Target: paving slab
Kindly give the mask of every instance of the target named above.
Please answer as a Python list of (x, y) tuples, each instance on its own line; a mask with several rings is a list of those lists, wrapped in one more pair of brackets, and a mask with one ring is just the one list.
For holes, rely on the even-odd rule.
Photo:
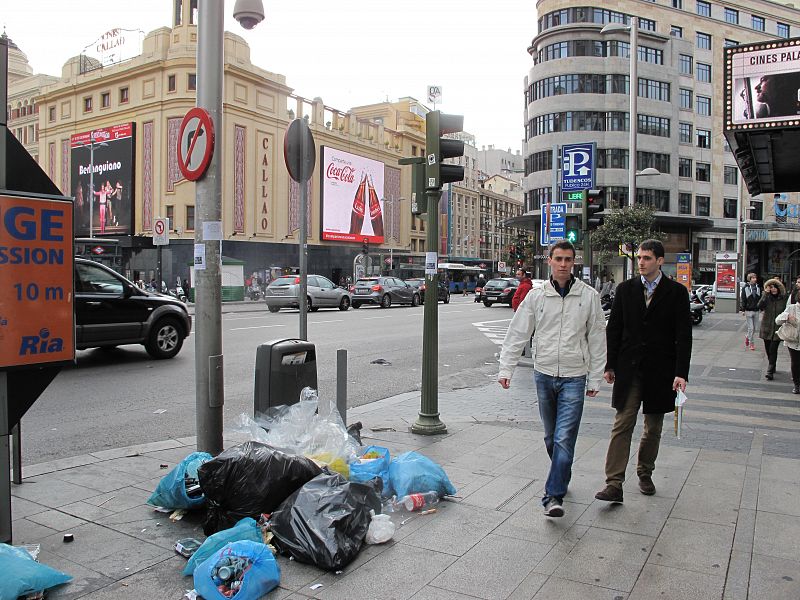
[(541, 503), (538, 498), (528, 502), (506, 519), (493, 532), (507, 537), (517, 538), (552, 546), (561, 541), (575, 522), (580, 518), (588, 506), (565, 501), (564, 505), (565, 515), (560, 518), (549, 518), (544, 515)]
[(502, 510), (501, 507), (507, 504), (515, 497), (521, 493), (527, 488), (534, 484), (534, 480), (522, 477), (509, 475), (502, 475), (492, 479), (492, 480), (469, 495), (464, 496), (464, 503), (490, 510)]
[(753, 544), (753, 553), (792, 560), (797, 560), (800, 555), (800, 517), (758, 511), (756, 518), (756, 523)]
[(656, 496), (645, 496), (641, 494), (629, 494), (624, 504), (610, 503), (595, 500), (583, 513), (578, 520), (579, 524), (600, 528), (639, 534), (655, 538), (659, 535), (673, 507), (675, 501), (670, 498), (664, 498)]
[(646, 564), (627, 600), (650, 600), (654, 598), (661, 600), (719, 600), (722, 596), (725, 579), (724, 572), (717, 576), (711, 576), (706, 574), (652, 564)]
[(50, 510), (28, 516), (26, 519), (49, 528), (57, 532), (70, 530), (87, 523), (86, 521), (64, 512), (57, 510)]
[[(689, 473), (686, 469), (676, 469), (663, 466), (657, 462), (656, 468), (652, 475), (653, 482), (656, 487), (656, 497), (677, 498), (684, 486)], [(638, 484), (638, 478), (634, 469), (632, 469), (623, 485), (623, 489), (626, 499), (631, 494), (640, 495)], [(601, 482), (597, 489), (601, 488), (604, 481)]]
[(770, 480), (766, 479), (758, 489), (758, 510), (762, 511), (795, 516), (800, 517), (800, 484), (791, 483), (781, 480)]
[(147, 478), (143, 476), (138, 476), (118, 471), (110, 465), (115, 461), (107, 461), (63, 470), (52, 473), (47, 477), (53, 477), (71, 484), (82, 486), (88, 489), (93, 489), (99, 492), (110, 492), (120, 489)]
[(648, 563), (705, 573), (714, 576), (723, 574), (727, 571), (734, 531), (734, 527), (680, 519), (669, 518), (653, 549)]
[(627, 600), (628, 594), (615, 590), (555, 577), (550, 577), (535, 596), (531, 600), (550, 600), (554, 599), (563, 600)]
[(693, 466), (686, 482), (688, 484), (712, 488), (725, 491), (732, 490), (741, 491), (743, 485), (745, 474), (745, 466), (740, 464), (697, 460)]
[(97, 495), (101, 491), (91, 488), (66, 482), (59, 479), (51, 474), (47, 474), (29, 478), (23, 479), (23, 483), (18, 485), (12, 483), (12, 494), (18, 498), (22, 498), (49, 508), (56, 508)]
[(413, 596), (410, 600), (474, 600), (477, 596), (452, 591), (430, 585), (427, 585)]
[(48, 600), (71, 600), (84, 597), (90, 593), (114, 583), (114, 580), (99, 573), (86, 566), (81, 565), (42, 548), (38, 558), (40, 562), (70, 575), (74, 578), (67, 584), (49, 590), (46, 596)]
[(740, 508), (741, 494), (739, 490), (733, 489), (722, 491), (687, 483), (683, 488), (672, 512), (671, 516), (676, 518), (723, 525), (736, 525)]
[(765, 599), (770, 598), (781, 599), (800, 598), (800, 561), (772, 557), (754, 553), (752, 561), (749, 592), (752, 599)]

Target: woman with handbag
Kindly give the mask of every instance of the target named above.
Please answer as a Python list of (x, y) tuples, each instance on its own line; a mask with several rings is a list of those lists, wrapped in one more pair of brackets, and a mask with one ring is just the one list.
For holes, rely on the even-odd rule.
[(779, 326), (778, 333), (783, 340), (789, 351), (791, 363), (791, 372), (793, 383), (792, 394), (800, 394), (800, 305), (796, 302), (788, 305), (784, 311), (776, 318), (776, 322)]
[(764, 340), (765, 350), (768, 362), (768, 367), (764, 377), (768, 380), (773, 380), (776, 364), (778, 350), (781, 340), (777, 333), (779, 327), (775, 320), (784, 310), (786, 302), (785, 288), (782, 282), (774, 277), (764, 283), (764, 292), (758, 304), (758, 309), (763, 312), (760, 328), (760, 338)]

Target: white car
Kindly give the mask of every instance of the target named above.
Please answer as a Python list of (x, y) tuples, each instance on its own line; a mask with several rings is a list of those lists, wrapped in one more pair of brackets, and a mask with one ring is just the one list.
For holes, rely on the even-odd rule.
[[(337, 308), (343, 311), (347, 311), (353, 302), (349, 290), (334, 285), (332, 281), (322, 275), (307, 275), (307, 309), (312, 312), (324, 307)], [(282, 308), (299, 308), (300, 276), (296, 275), (280, 276), (271, 282), (266, 289), (265, 296), (265, 301), (270, 312), (277, 312)]]

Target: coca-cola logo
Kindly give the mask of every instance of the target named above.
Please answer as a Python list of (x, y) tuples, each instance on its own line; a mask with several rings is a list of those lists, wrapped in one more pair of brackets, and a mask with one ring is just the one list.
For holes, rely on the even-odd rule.
[(326, 172), (327, 178), (341, 181), (347, 183), (354, 183), (354, 176), (355, 170), (352, 166), (336, 167), (333, 163), (329, 163)]
[(111, 136), (109, 132), (105, 130), (97, 130), (90, 133), (91, 138), (95, 140), (105, 140), (110, 138)]

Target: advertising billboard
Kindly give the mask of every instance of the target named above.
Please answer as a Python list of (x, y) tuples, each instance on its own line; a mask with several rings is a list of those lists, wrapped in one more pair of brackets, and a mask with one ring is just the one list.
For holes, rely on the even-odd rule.
[(135, 123), (125, 123), (78, 134), (71, 136), (71, 193), (75, 198), (75, 233), (77, 237), (94, 237), (100, 235), (132, 235), (134, 224)]
[(726, 48), (726, 130), (760, 129), (778, 126), (796, 126), (800, 124), (800, 40), (789, 40), (779, 43), (764, 43)]
[(320, 165), (322, 218), (321, 235), (322, 240), (383, 244), (384, 240), (384, 203), (381, 195), (384, 189), (384, 163), (366, 158), (333, 148), (322, 146)]
[(725, 298), (736, 299), (737, 295), (737, 270), (738, 254), (734, 253), (718, 253), (716, 256), (716, 274), (715, 281), (717, 298)]

